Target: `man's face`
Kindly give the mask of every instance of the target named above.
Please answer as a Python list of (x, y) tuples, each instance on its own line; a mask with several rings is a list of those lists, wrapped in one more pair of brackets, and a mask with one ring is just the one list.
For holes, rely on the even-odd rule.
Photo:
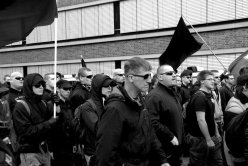
[[(55, 75), (52, 74), (48, 76), (48, 79), (46, 84), (48, 84), (46, 85), (53, 89), (55, 84)], [(56, 81), (57, 81), (57, 80), (56, 79)]]
[(215, 85), (219, 85), (220, 83), (220, 75), (218, 73), (214, 73), (214, 83)]
[(33, 89), (34, 94), (39, 95), (43, 95), (44, 90), (45, 86), (45, 82), (40, 82), (36, 84), (37, 85), (32, 86), (32, 91)]
[(226, 83), (231, 84), (229, 85), (234, 85), (235, 81), (234, 76), (233, 75), (229, 75), (228, 78), (227, 80), (226, 78)]
[(182, 83), (186, 84), (184, 85), (189, 85), (192, 79), (193, 78), (189, 75), (187, 76), (183, 76), (182, 79)]
[(66, 100), (67, 99), (68, 99), (72, 88), (68, 88), (70, 87), (66, 88), (57, 88), (58, 92), (60, 96), (61, 97)]
[(147, 92), (149, 89), (149, 85), (151, 82), (151, 71), (146, 71), (142, 68), (141, 68), (138, 73), (132, 74), (131, 74), (128, 76), (130, 81), (131, 81), (137, 90), (137, 92)]
[(168, 65), (164, 66), (162, 66), (158, 74), (158, 79), (160, 83), (168, 87), (175, 86), (176, 86), (177, 82), (176, 81), (176, 74), (172, 67)]
[(112, 87), (110, 86), (106, 87), (102, 87), (101, 94), (102, 92), (102, 96), (106, 97), (105, 98), (109, 96), (110, 95), (112, 91)]
[(79, 78), (81, 83), (87, 85), (89, 85), (90, 87), (92, 80), (93, 76), (92, 71), (85, 71), (85, 76), (80, 76), (80, 78)]
[(176, 76), (176, 80), (178, 88), (179, 87), (181, 87), (182, 81), (181, 82), (181, 77), (180, 76)]
[(10, 83), (10, 84), (13, 89), (17, 89), (17, 90), (22, 88), (23, 86), (23, 81), (24, 79), (22, 74), (20, 73), (16, 73), (16, 74), (11, 76)]
[(203, 79), (201, 82), (201, 86), (203, 86), (207, 89), (209, 90), (213, 90), (214, 88), (214, 76), (212, 75), (207, 75), (204, 81)]
[(116, 74), (114, 78), (117, 83), (123, 83), (125, 78), (125, 77), (124, 73), (120, 73)]

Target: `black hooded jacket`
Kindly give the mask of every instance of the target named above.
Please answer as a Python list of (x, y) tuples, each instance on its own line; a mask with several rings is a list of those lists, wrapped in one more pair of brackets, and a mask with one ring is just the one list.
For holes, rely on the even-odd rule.
[(118, 86), (114, 88), (112, 94), (106, 99), (105, 104), (105, 111), (100, 119), (98, 126), (97, 137), (97, 145), (96, 156), (97, 166), (108, 166), (127, 165), (129, 164), (146, 166), (149, 165), (148, 157), (152, 154), (157, 155), (161, 163), (166, 163), (166, 158), (165, 153), (161, 149), (161, 145), (156, 136), (150, 121), (149, 115), (146, 109), (139, 103), (130, 98), (127, 92), (123, 87)]
[(108, 79), (112, 79), (109, 76), (101, 74), (96, 74), (92, 80), (91, 93), (91, 98), (90, 98), (94, 103), (96, 109), (87, 101), (83, 104), (78, 107), (76, 113), (79, 116), (81, 128), (85, 128), (85, 133), (82, 140), (81, 141), (84, 145), (84, 152), (88, 155), (93, 155), (95, 154), (96, 146), (95, 148), (96, 138), (97, 124), (98, 120), (102, 113), (104, 108), (103, 107), (103, 102), (102, 89), (104, 81)]
[(41, 101), (41, 96), (34, 94), (32, 89), (33, 85), (37, 84), (38, 82), (43, 81), (42, 75), (35, 73), (26, 76), (24, 82), (23, 89), (24, 95), (24, 99), (28, 105), (30, 109), (30, 113), (28, 112), (23, 104), (19, 102), (16, 103), (13, 113), (14, 128), (16, 132), (18, 143), (20, 144), (19, 151), (21, 152), (32, 153), (39, 152), (39, 146), (41, 142), (47, 140), (49, 134), (54, 125), (55, 125), (56, 119), (52, 118), (53, 112), (53, 108), (52, 104), (45, 103)]

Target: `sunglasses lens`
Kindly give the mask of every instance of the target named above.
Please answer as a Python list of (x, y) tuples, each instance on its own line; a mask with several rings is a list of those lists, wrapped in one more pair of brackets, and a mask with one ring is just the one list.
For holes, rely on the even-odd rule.
[(36, 88), (39, 88), (41, 85), (44, 89), (45, 85), (45, 82), (41, 82), (33, 86)]
[(34, 85), (35, 88), (39, 88), (41, 85), (42, 84), (38, 84)]
[(19, 80), (23, 80), (23, 77), (17, 77), (14, 79)]
[(90, 79), (94, 76), (93, 75), (90, 75), (86, 76), (88, 79)]
[(71, 88), (63, 88), (63, 90), (68, 91), (68, 90), (71, 91)]
[(145, 76), (144, 74), (144, 79), (148, 79), (151, 75), (150, 74), (146, 74)]

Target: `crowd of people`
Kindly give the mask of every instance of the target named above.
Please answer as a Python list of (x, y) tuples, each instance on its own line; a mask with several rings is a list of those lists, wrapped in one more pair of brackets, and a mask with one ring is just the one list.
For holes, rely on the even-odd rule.
[(133, 57), (125, 62), (124, 69), (115, 69), (112, 76), (94, 73), (86, 66), (78, 69), (77, 82), (72, 83), (64, 79), (61, 73), (48, 73), (43, 76), (37, 73), (31, 73), (24, 77), (22, 73), (17, 71), (5, 76), (0, 88), (0, 146), (5, 145), (7, 150), (0, 150), (0, 162), (11, 165), (30, 166), (146, 166), (182, 166), (182, 156), (189, 157), (189, 166), (248, 166), (248, 133), (248, 127), (244, 124), (244, 137), (237, 142), (242, 142), (241, 150), (236, 151), (228, 147), (224, 140), (228, 137), (225, 132), (231, 122), (236, 116), (245, 112), (248, 107), (248, 81), (247, 68), (242, 68), (237, 79), (230, 73), (220, 74), (214, 71), (204, 70), (199, 72), (195, 83), (191, 80), (193, 71), (186, 69), (178, 75), (170, 65), (166, 64), (159, 66), (156, 74), (152, 75), (152, 67), (148, 61), (139, 57)]

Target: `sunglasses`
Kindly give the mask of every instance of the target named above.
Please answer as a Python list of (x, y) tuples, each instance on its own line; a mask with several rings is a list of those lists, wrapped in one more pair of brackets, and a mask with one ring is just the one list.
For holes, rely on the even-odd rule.
[(71, 88), (62, 88), (63, 90), (68, 91), (68, 90), (71, 91), (73, 89)]
[(93, 75), (90, 75), (86, 76), (86, 78), (90, 79), (94, 76)]
[(176, 72), (172, 71), (168, 72), (166, 72), (159, 75), (164, 75), (173, 76), (171, 75), (176, 74)]
[(132, 75), (137, 77), (141, 77), (146, 80), (146, 79), (151, 78), (151, 74), (140, 75), (132, 74)]
[(117, 74), (117, 75), (122, 77), (123, 76), (125, 75), (123, 74)]
[(42, 85), (43, 89), (45, 87), (45, 83), (43, 82), (41, 82), (33, 86), (36, 88), (40, 88)]
[(24, 80), (24, 78), (22, 77), (15, 77), (16, 80)]

